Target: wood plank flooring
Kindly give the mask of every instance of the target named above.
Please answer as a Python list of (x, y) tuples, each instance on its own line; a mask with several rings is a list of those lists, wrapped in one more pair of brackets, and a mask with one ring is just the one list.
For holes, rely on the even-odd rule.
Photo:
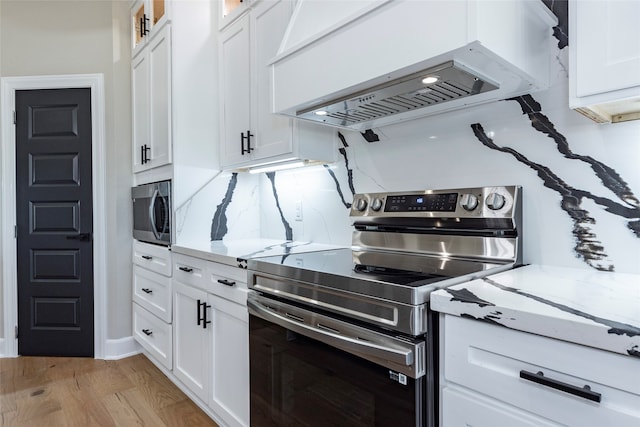
[(0, 426), (4, 427), (113, 426), (150, 426), (157, 427), (190, 426), (218, 426), (168, 379), (142, 354), (125, 359), (109, 361), (86, 358), (51, 357), (25, 357), (0, 359)]

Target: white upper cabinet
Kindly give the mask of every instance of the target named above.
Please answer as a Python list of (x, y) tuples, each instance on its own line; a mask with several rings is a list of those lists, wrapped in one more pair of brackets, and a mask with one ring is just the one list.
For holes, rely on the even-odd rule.
[(221, 126), (220, 159), (222, 169), (245, 168), (258, 164), (299, 160), (318, 162), (333, 162), (333, 133), (314, 125), (294, 125), (290, 119), (273, 114), (273, 95), (270, 63), (277, 52), (293, 9), (291, 0), (264, 0), (255, 3), (249, 12), (224, 29), (220, 36)]
[(590, 118), (601, 123), (640, 119), (640, 1), (634, 0), (604, 1), (581, 1), (571, 0), (569, 4), (570, 94), (570, 106)]
[(133, 172), (139, 172), (171, 163), (172, 152), (171, 147), (171, 26), (167, 25), (161, 28), (132, 60), (132, 112), (133, 142), (132, 146), (133, 164)]
[(132, 55), (135, 56), (152, 36), (154, 32), (159, 30), (165, 22), (169, 21), (169, 12), (170, 4), (169, 0), (135, 0), (131, 9), (132, 47)]

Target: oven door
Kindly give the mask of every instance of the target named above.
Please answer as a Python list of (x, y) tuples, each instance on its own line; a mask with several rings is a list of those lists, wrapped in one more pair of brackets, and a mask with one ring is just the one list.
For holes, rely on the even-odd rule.
[(398, 338), (362, 327), (299, 307), (251, 293), (249, 297), (251, 424), (255, 426), (281, 426), (285, 425), (308, 426), (425, 426), (427, 417), (427, 377), (425, 373), (425, 341)]

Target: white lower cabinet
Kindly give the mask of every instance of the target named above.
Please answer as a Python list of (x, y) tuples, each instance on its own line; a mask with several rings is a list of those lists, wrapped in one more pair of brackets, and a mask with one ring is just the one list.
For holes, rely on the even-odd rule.
[(149, 244), (133, 240), (133, 275), (132, 279), (133, 287), (132, 291), (133, 309), (133, 337), (158, 363), (171, 371), (173, 363), (172, 327), (171, 280), (171, 253), (167, 247)]
[(441, 426), (495, 426), (499, 425), (520, 426), (540, 425), (636, 427), (640, 425), (640, 363), (635, 358), (485, 323), (453, 316), (441, 316), (440, 347), (440, 366)]
[(236, 304), (215, 296), (211, 300), (213, 312), (213, 336), (212, 359), (213, 379), (211, 391), (211, 404), (214, 411), (219, 414), (229, 426), (249, 426), (249, 349), (248, 326), (248, 314), (246, 306)]
[(502, 426), (517, 427), (559, 426), (559, 424), (549, 422), (538, 417), (534, 417), (498, 401), (493, 400), (456, 386), (447, 386), (442, 389), (442, 425), (451, 426), (496, 427)]
[(209, 319), (204, 316), (211, 316), (211, 308), (207, 301), (207, 293), (199, 289), (174, 281), (174, 373), (179, 380), (201, 399), (206, 403), (208, 399), (210, 370), (210, 352), (212, 337), (212, 326)]
[(246, 270), (174, 253), (173, 302), (173, 373), (177, 379), (206, 405), (219, 421), (228, 426), (249, 426), (249, 381), (248, 314), (246, 304)]
[(171, 369), (172, 365), (172, 333), (171, 324), (166, 323), (137, 304), (133, 302), (133, 335), (137, 342), (144, 348), (146, 352), (152, 356), (167, 369)]

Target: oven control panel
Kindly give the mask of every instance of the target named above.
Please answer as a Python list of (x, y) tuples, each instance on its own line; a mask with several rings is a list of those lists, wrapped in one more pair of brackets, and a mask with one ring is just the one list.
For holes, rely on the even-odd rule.
[[(440, 194), (420, 194), (418, 195), (410, 194), (390, 195), (386, 197), (386, 201), (383, 212), (455, 212), (457, 204), (458, 193), (442, 193)], [(379, 199), (374, 199), (374, 203)]]
[(428, 190), (408, 192), (374, 193), (355, 194), (350, 216), (371, 219), (387, 217), (457, 217), (462, 218), (466, 217), (479, 218), (492, 217), (510, 218), (514, 215), (518, 206), (521, 190), (520, 186), (504, 186), (500, 187), (483, 187), (446, 190)]

